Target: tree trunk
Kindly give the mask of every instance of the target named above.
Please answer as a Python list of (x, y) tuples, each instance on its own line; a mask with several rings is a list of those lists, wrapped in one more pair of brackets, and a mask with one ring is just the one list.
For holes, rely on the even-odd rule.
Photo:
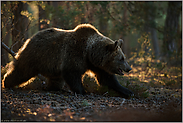
[[(55, 17), (54, 15), (52, 22), (53, 25), (51, 26), (59, 28), (61, 24), (59, 22), (58, 17)], [(58, 7), (59, 6), (63, 3), (62, 2), (54, 1), (53, 0), (52, 5), (54, 7), (55, 11)]]
[[(4, 7), (2, 7), (2, 13), (1, 20), (2, 18), (1, 33), (1, 42), (3, 42), (7, 45), (9, 45), (11, 35), (10, 37), (11, 30), (10, 32), (11, 28), (11, 20), (12, 22), (11, 18), (13, 17), (8, 16), (8, 17), (6, 16), (10, 14), (10, 13), (6, 11)], [(8, 52), (2, 48), (1, 49), (1, 65), (4, 66), (9, 62), (9, 59)], [(11, 7), (10, 3), (6, 2), (8, 1), (4, 1), (1, 3), (3, 6), (7, 5), (5, 6), (9, 9), (11, 9)]]
[[(128, 58), (130, 54), (129, 49), (129, 42), (130, 44), (128, 36), (122, 35), (120, 38), (124, 39), (123, 50), (127, 58)], [(123, 2), (124, 7), (123, 16), (123, 25), (125, 28), (125, 24), (127, 23), (127, 7), (125, 2)]]
[[(28, 33), (26, 31), (28, 24), (28, 18), (22, 15), (21, 16), (21, 11), (23, 11), (27, 10), (27, 4), (22, 2), (17, 2), (17, 5), (13, 11), (14, 16), (13, 23), (14, 26), (12, 32), (12, 48), (16, 53), (26, 39), (28, 38)], [(14, 7), (13, 5), (12, 7)]]
[[(8, 52), (5, 50), (1, 48), (1, 65), (4, 66), (9, 62)], [(2, 41), (7, 45), (8, 45), (10, 40), (10, 33), (7, 33), (7, 35), (5, 35), (5, 39)], [(7, 25), (6, 28), (6, 32), (11, 29), (11, 25)], [(2, 31), (3, 31), (3, 30), (2, 29)]]
[(168, 3), (167, 14), (165, 22), (164, 30), (163, 47), (163, 51), (164, 55), (168, 56), (169, 57), (174, 54), (171, 53), (177, 52), (177, 46), (178, 48), (176, 41), (178, 26), (180, 14), (181, 10), (182, 2), (178, 2), (174, 1), (176, 2), (169, 1)]
[(100, 15), (99, 13), (100, 18), (99, 16), (99, 29), (101, 32), (102, 33), (105, 35), (108, 35), (108, 30), (107, 32), (108, 26), (108, 16), (106, 11), (108, 11), (106, 9), (108, 8), (106, 8), (108, 3), (104, 2), (102, 2), (100, 3), (101, 7), (100, 9), (101, 13)]
[(148, 9), (146, 13), (145, 11), (145, 24), (144, 28), (146, 33), (150, 33), (151, 34), (150, 36), (153, 46), (154, 51), (155, 53), (155, 57), (158, 58), (160, 53), (159, 48), (158, 40), (157, 36), (157, 32), (155, 28), (156, 28), (155, 17), (156, 9), (153, 2), (146, 2), (145, 5)]
[(93, 23), (94, 18), (93, 14), (94, 16), (94, 11), (96, 11), (92, 8), (94, 7), (89, 3), (91, 2), (87, 2), (86, 7), (86, 11), (87, 15), (86, 13), (88, 19), (88, 23), (91, 23), (89, 24)]
[(43, 30), (44, 29), (49, 28), (49, 24), (47, 24), (46, 15), (45, 9), (44, 11), (40, 5), (38, 5), (39, 9), (39, 21), (38, 19), (39, 26), (39, 30)]
[(155, 57), (158, 58), (160, 54), (159, 44), (158, 43), (157, 30), (153, 28), (150, 29), (152, 42), (153, 44), (153, 48), (155, 53)]

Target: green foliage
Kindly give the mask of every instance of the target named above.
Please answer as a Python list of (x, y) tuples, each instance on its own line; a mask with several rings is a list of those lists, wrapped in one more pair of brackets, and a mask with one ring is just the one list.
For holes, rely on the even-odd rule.
[(32, 13), (30, 13), (27, 11), (21, 11), (21, 15), (23, 15), (27, 17), (30, 21), (34, 20), (35, 18)]
[(108, 86), (101, 86), (98, 90), (98, 92), (97, 93), (105, 96), (106, 95), (114, 97), (122, 96), (120, 94), (115, 91), (111, 89), (110, 90)]
[(134, 92), (135, 92), (136, 96), (140, 98), (147, 98), (149, 95), (148, 87), (160, 87), (165, 86), (174, 87), (178, 87), (178, 89), (181, 85), (182, 79), (181, 81), (182, 75), (182, 71), (181, 73), (182, 66), (181, 68), (177, 67), (168, 66), (167, 62), (163, 62), (159, 60), (155, 60), (154, 57), (151, 47), (152, 47), (149, 39), (149, 35), (148, 34), (144, 34), (138, 39), (138, 43), (136, 51), (134, 52), (132, 57), (130, 59), (130, 64), (132, 64), (132, 73), (133, 78), (129, 77), (131, 78), (128, 80), (124, 79), (123, 81), (126, 81), (126, 87), (130, 89)]
[(131, 78), (124, 76), (118, 76), (118, 79), (121, 85), (129, 89), (134, 92), (136, 98), (146, 98), (150, 95), (149, 94), (147, 87), (144, 85), (147, 84), (142, 82), (137, 78), (135, 77)]
[(138, 56), (141, 58), (143, 58), (143, 61), (147, 61), (148, 56), (149, 57), (153, 57), (152, 56), (151, 52), (152, 54), (151, 49), (151, 45), (149, 37), (149, 34), (146, 33), (142, 34), (142, 35), (138, 40), (138, 42), (140, 46), (140, 50), (138, 52)]
[(36, 1), (36, 3), (35, 4), (40, 6), (43, 10), (45, 10), (47, 5), (47, 2), (41, 1)]
[(176, 81), (174, 80), (169, 80), (165, 81), (165, 83), (168, 87), (169, 86), (175, 85)]
[[(149, 74), (147, 73), (150, 72), (152, 73), (154, 66), (152, 66), (152, 61), (154, 57), (154, 56), (151, 49), (152, 46), (151, 45), (149, 37), (149, 34), (145, 33), (138, 39), (138, 47), (135, 52), (134, 51), (132, 58), (131, 56), (130, 60), (134, 61), (135, 64), (138, 65), (142, 66), (143, 65), (146, 72), (145, 74)], [(160, 64), (159, 65), (160, 67)]]
[[(161, 27), (160, 23), (162, 23), (162, 19), (165, 15), (166, 11), (167, 2), (159, 2), (155, 1), (151, 2), (135, 2), (132, 1), (128, 2), (127, 6), (130, 13), (130, 15), (128, 21), (130, 25), (138, 30), (143, 30), (143, 27), (145, 23), (147, 27), (145, 28), (150, 27), (157, 28), (158, 30), (159, 31)], [(157, 21), (154, 22), (152, 18), (153, 18)], [(161, 31), (160, 33), (162, 33)], [(149, 19), (150, 18), (152, 19)]]
[(141, 97), (146, 98), (150, 97), (149, 96), (149, 92), (147, 91), (141, 93)]
[(67, 1), (65, 2), (61, 2), (62, 6), (58, 6), (56, 7), (51, 5), (45, 4), (44, 8), (43, 8), (46, 12), (46, 18), (44, 19), (48, 19), (51, 23), (50, 24), (51, 27), (52, 25), (59, 28), (68, 29), (72, 29), (77, 25), (81, 23), (82, 16), (83, 18), (84, 16), (83, 12), (84, 10), (84, 6), (85, 2), (71, 2)]
[(89, 105), (88, 101), (84, 99), (85, 100), (83, 100), (81, 105), (84, 106), (89, 106)]

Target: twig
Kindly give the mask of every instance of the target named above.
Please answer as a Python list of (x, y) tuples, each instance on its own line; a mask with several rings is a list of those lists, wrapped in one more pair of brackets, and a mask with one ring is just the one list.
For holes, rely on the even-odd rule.
[(3, 48), (9, 53), (13, 56), (13, 59), (15, 57), (16, 53), (9, 48), (4, 42), (1, 42)]
[(159, 73), (164, 69), (167, 63), (165, 64), (164, 65), (159, 71)]
[(121, 106), (124, 104), (125, 100), (125, 97), (120, 105)]
[[(26, 28), (22, 34), (22, 35), (23, 36), (19, 37), (21, 33), (21, 31), (17, 30), (15, 30), (19, 32), (19, 33), (15, 38), (15, 40), (19, 38), (19, 40), (20, 38), (22, 42), (23, 39), (26, 39), (24, 37), (28, 30), (28, 28), (30, 24), (32, 21), (30, 20)], [(11, 49), (19, 42), (21, 42), (19, 41), (16, 41), (11, 47)]]
[(75, 93), (75, 97), (78, 98), (76, 92)]
[(104, 95), (108, 94), (108, 90), (107, 92), (102, 95)]
[(108, 9), (106, 9), (107, 14), (115, 21), (119, 22), (117, 23), (123, 23), (119, 20), (118, 20), (112, 16), (112, 15)]

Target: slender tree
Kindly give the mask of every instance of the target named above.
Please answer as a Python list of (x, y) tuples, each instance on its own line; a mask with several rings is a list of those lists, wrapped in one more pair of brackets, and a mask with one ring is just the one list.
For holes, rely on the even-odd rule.
[[(119, 38), (124, 38), (124, 41), (123, 50), (127, 58), (130, 54), (129, 49), (129, 43), (130, 43), (128, 39), (128, 36), (124, 35), (121, 35), (123, 36)], [(122, 4), (124, 5), (123, 18), (123, 24), (122, 24), (125, 28), (125, 24), (127, 24), (128, 15), (127, 12), (127, 7), (125, 2)]]
[(157, 59), (160, 54), (158, 40), (156, 26), (155, 20), (157, 9), (154, 4), (154, 2), (146, 2), (145, 7), (147, 10), (145, 14), (145, 19), (144, 17), (145, 22), (144, 29), (145, 27), (145, 32), (152, 34), (150, 35), (152, 42), (155, 55), (155, 56)]
[[(53, 16), (52, 23), (54, 24), (51, 26), (55, 27), (58, 27), (60, 25), (59, 22), (58, 17)], [(62, 5), (62, 2), (55, 1), (51, 1), (53, 2), (51, 3), (54, 8), (54, 10), (58, 9), (58, 7)]]
[(108, 27), (108, 16), (106, 8), (107, 9), (108, 2), (101, 2), (99, 3), (100, 7), (99, 22), (99, 27), (100, 31), (106, 35), (108, 35), (108, 29), (107, 31)]
[[(39, 26), (39, 30), (41, 30), (45, 29), (49, 27), (49, 24), (47, 22), (46, 11), (40, 6), (42, 5), (38, 5), (39, 11), (39, 18), (38, 22)], [(48, 2), (45, 2), (46, 5)]]
[[(1, 42), (3, 42), (7, 45), (9, 46), (10, 39), (11, 27), (11, 20), (12, 22), (11, 16), (12, 18), (11, 13), (12, 15), (11, 11), (7, 11), (8, 9), (11, 10), (11, 7), (9, 2), (5, 1), (4, 0), (1, 4), (1, 9), (2, 7), (1, 12), (2, 12), (1, 15), (2, 15), (1, 18), (2, 22), (1, 29)], [(1, 49), (1, 65), (4, 66), (9, 62), (8, 52), (2, 48)]]
[(181, 13), (181, 9), (182, 3), (181, 1), (177, 2), (178, 1), (169, 1), (168, 3), (167, 14), (164, 27), (164, 31), (163, 46), (163, 53), (168, 56), (171, 56), (172, 53), (177, 52), (177, 43), (176, 39), (178, 32), (177, 34), (178, 28), (179, 18)]
[[(12, 47), (11, 47), (16, 53), (26, 39), (28, 38), (28, 34), (27, 36), (28, 33), (26, 31), (28, 27), (28, 18), (21, 14), (21, 11), (23, 11), (27, 10), (27, 5), (28, 7), (27, 3), (24, 3), (20, 1), (18, 2), (12, 3), (12, 7), (16, 7), (13, 9), (13, 14), (14, 16), (12, 26), (13, 24), (12, 37)], [(15, 5), (16, 3), (16, 6)]]

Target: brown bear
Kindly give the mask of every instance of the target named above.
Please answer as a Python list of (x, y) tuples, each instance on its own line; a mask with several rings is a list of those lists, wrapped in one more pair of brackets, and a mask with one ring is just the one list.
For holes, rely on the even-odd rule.
[(120, 85), (115, 76), (115, 74), (123, 75), (123, 71), (128, 72), (132, 69), (127, 62), (121, 48), (123, 42), (122, 38), (117, 41), (114, 41), (107, 37), (103, 35), (93, 26), (89, 24), (80, 24), (73, 30), (64, 30), (56, 28), (50, 28), (40, 31), (27, 40), (24, 44), (19, 50), (16, 55), (11, 68), (4, 77), (3, 81), (6, 88), (10, 88), (19, 85), (40, 73), (48, 79), (48, 90), (60, 90), (60, 87), (64, 81), (69, 85), (71, 90), (79, 94), (86, 94), (83, 86), (81, 77), (88, 69), (94, 72), (98, 81), (101, 85), (106, 85), (111, 88), (118, 92), (127, 97), (133, 93), (133, 92), (124, 87)]

